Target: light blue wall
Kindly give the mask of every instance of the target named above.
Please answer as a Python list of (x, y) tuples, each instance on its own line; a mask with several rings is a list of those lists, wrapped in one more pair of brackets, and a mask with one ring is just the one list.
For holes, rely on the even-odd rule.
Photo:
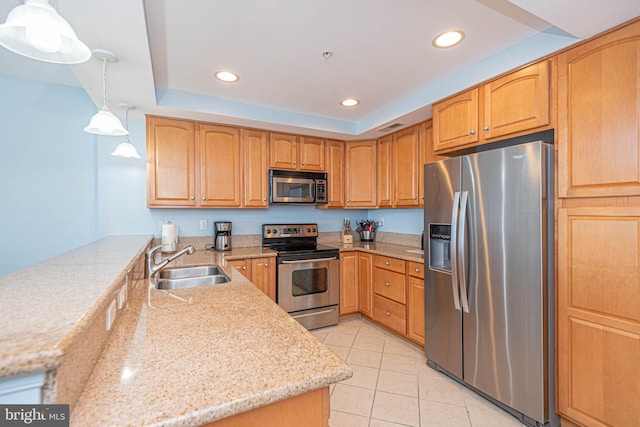
[[(233, 221), (233, 234), (258, 234), (262, 223), (299, 222), (317, 222), (321, 231), (338, 231), (345, 217), (351, 218), (353, 223), (366, 217), (385, 220), (383, 231), (419, 234), (422, 230), (422, 210), (323, 210), (301, 206), (274, 207), (256, 210), (218, 209), (147, 209), (146, 204), (145, 128), (144, 122), (129, 122), (130, 138), (141, 156), (140, 160), (117, 158), (109, 155), (123, 137), (99, 137), (85, 133), (83, 129), (97, 108), (81, 88), (39, 82), (0, 75), (0, 115), (3, 127), (0, 142), (2, 149), (0, 159), (0, 194), (3, 229), (0, 241), (0, 274), (5, 274), (54, 256), (108, 235), (135, 234), (160, 234), (160, 221), (165, 220), (178, 224), (181, 236), (208, 236), (213, 234), (213, 222), (219, 220)], [(207, 231), (198, 229), (201, 218), (210, 221)]]
[(0, 190), (2, 229), (0, 240), (0, 275), (51, 257), (94, 240), (97, 236), (96, 176), (95, 172), (96, 152), (96, 138), (82, 131), (94, 111), (95, 107), (83, 89), (0, 76), (0, 114), (2, 126), (0, 141)]

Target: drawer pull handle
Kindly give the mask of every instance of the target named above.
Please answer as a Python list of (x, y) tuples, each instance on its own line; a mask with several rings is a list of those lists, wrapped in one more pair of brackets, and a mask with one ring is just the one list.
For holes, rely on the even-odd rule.
[(388, 266), (391, 264), (387, 261), (386, 263), (385, 261), (385, 265)]
[(420, 271), (420, 269), (419, 268), (415, 268), (415, 272), (419, 273)]
[(387, 281), (385, 284), (386, 287), (389, 287), (390, 285)]
[(386, 311), (385, 314), (386, 316), (390, 316), (390, 312), (388, 311)]

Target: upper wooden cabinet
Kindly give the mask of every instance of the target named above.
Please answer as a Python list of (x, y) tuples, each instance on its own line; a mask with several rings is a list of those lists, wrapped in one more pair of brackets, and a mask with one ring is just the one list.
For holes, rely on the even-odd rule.
[(375, 140), (366, 140), (364, 141), (347, 141), (345, 144), (345, 208), (376, 208), (376, 161), (377, 145)]
[(239, 207), (268, 207), (267, 157), (268, 143), (266, 132), (246, 130), (230, 126), (224, 126), (151, 116), (147, 116), (147, 202), (149, 207), (194, 207), (198, 208)]
[(195, 182), (196, 170), (195, 127), (194, 122), (148, 116), (146, 125), (147, 137), (146, 153), (147, 189), (147, 203), (149, 207), (189, 207), (196, 206), (196, 193)]
[(256, 130), (243, 129), (242, 132), (244, 165), (244, 206), (254, 208), (268, 208), (268, 157), (269, 145), (267, 132)]
[(435, 155), (433, 151), (433, 131), (432, 120), (425, 121), (418, 126), (419, 130), (419, 152), (420, 160), (418, 170), (418, 191), (419, 207), (423, 207), (425, 202), (424, 181), (424, 164), (444, 159), (444, 156)]
[(319, 171), (325, 171), (325, 140), (321, 138), (307, 137), (285, 134), (269, 133), (270, 147), (270, 167), (276, 169), (296, 170)]
[(640, 195), (640, 78), (640, 21), (561, 53), (558, 58), (558, 197), (599, 197)]
[(379, 207), (392, 207), (393, 203), (393, 196), (392, 173), (393, 164), (392, 166), (393, 136), (389, 135), (378, 139), (377, 146), (377, 198)]
[(201, 207), (241, 207), (241, 180), (242, 176), (241, 159), (241, 147), (240, 128), (205, 124), (199, 123), (197, 127), (196, 151), (199, 155), (200, 184), (199, 201)]
[(419, 194), (419, 186), (420, 170), (423, 166), (420, 157), (420, 126), (413, 126), (393, 134), (392, 157), (393, 205), (396, 207), (416, 207), (420, 205)]
[(483, 85), (437, 103), (433, 107), (433, 122), (434, 150), (441, 153), (454, 151), (491, 141), (536, 130), (542, 130), (550, 126), (550, 60), (545, 60), (520, 69), (493, 80)]
[(318, 206), (330, 208), (342, 208), (345, 204), (345, 181), (344, 177), (345, 169), (345, 145), (344, 141), (332, 140), (327, 140), (326, 145), (326, 166), (328, 176), (327, 193), (327, 203)]

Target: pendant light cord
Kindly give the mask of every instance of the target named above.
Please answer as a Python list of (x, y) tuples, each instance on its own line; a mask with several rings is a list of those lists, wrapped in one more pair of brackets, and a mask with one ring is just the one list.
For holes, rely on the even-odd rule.
[(105, 56), (103, 59), (103, 105), (106, 106), (107, 104), (107, 89), (106, 84), (107, 86), (106, 79), (106, 75), (108, 58)]

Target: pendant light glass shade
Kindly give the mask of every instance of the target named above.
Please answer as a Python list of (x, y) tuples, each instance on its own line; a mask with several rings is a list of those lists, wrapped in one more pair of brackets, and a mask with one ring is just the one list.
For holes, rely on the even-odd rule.
[(140, 159), (141, 158), (136, 149), (130, 141), (128, 135), (125, 141), (119, 144), (111, 154), (111, 155), (120, 157)]
[(87, 61), (91, 56), (91, 52), (87, 46), (79, 40), (74, 31), (65, 19), (60, 16), (47, 0), (26, 0), (24, 5), (18, 6), (11, 10), (5, 23), (0, 25), (0, 45), (16, 53), (30, 58), (47, 62), (65, 64), (77, 64)]
[(107, 100), (106, 71), (108, 62), (117, 62), (117, 56), (110, 52), (96, 49), (93, 55), (103, 60), (103, 106), (91, 119), (89, 124), (84, 129), (86, 132), (99, 135), (112, 136), (119, 136), (128, 135), (128, 131), (123, 127), (120, 121), (109, 109), (107, 105)]
[[(135, 147), (131, 142), (127, 134), (125, 141), (119, 144), (111, 154), (113, 156), (128, 158), (132, 158), (139, 159), (141, 158), (137, 151)], [(119, 105), (125, 109), (125, 126), (128, 130), (128, 113), (129, 109), (135, 109), (135, 106), (127, 104), (121, 104)]]

